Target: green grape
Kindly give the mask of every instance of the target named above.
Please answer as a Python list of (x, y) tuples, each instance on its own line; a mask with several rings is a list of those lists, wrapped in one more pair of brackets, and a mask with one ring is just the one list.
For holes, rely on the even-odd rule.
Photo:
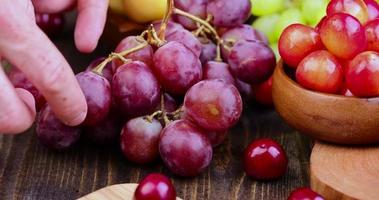
[(305, 24), (305, 20), (303, 18), (300, 10), (298, 9), (293, 8), (285, 11), (280, 15), (280, 17), (275, 26), (274, 33), (273, 33), (275, 41), (276, 42), (278, 41), (281, 34), (286, 27), (292, 24), (297, 23)]
[(270, 15), (259, 17), (261, 18), (256, 19), (252, 26), (256, 29), (260, 31), (265, 34), (268, 38), (269, 42), (272, 43), (276, 42), (276, 40), (274, 34), (275, 25), (279, 19), (279, 15), (277, 14), (273, 14), (275, 15)]
[(279, 61), (281, 57), (280, 56), (278, 48), (278, 43), (272, 43), (274, 44), (270, 44), (270, 47), (273, 51), (275, 55), (277, 61)]
[(307, 23), (313, 26), (317, 25), (317, 24), (326, 14), (326, 10), (329, 0), (303, 0), (301, 6), (301, 8), (302, 14)]
[(261, 16), (273, 14), (278, 12), (284, 9), (284, 6), (285, 0), (251, 0), (252, 6), (252, 14), (256, 16)]

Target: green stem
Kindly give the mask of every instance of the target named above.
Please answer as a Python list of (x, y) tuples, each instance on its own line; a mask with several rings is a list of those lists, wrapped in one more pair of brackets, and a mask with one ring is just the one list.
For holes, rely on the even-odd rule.
[(160, 40), (165, 41), (165, 33), (168, 23), (170, 17), (171, 17), (174, 7), (174, 0), (167, 0), (167, 7), (165, 15), (160, 28), (159, 32), (158, 36), (159, 35)]

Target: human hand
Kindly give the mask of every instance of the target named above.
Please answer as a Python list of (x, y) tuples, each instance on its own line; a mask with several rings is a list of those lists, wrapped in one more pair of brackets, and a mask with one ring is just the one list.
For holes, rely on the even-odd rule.
[[(59, 12), (69, 8), (77, 3), (78, 15), (75, 31), (75, 42), (78, 49), (84, 52), (90, 52), (95, 49), (98, 40), (103, 30), (105, 22), (108, 0), (62, 0), (58, 1), (44, 0), (2, 0), (0, 8), (0, 59), (4, 58), (14, 65), (18, 67), (44, 96), (51, 107), (59, 119), (66, 124), (73, 126), (80, 124), (85, 118), (87, 111), (87, 105), (83, 94), (69, 65), (63, 56), (49, 39), (38, 27), (35, 22), (35, 11), (39, 12), (50, 13)], [(32, 95), (24, 89), (15, 89), (7, 78), (1, 66), (0, 67), (0, 133), (19, 133), (24, 131), (29, 128), (34, 121), (36, 113), (35, 108), (35, 103)]]

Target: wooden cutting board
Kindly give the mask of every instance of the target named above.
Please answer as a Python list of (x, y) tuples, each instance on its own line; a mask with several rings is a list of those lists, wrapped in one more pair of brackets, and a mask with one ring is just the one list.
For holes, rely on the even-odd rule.
[(352, 199), (373, 200), (379, 200), (379, 146), (363, 147), (350, 147), (336, 146), (319, 142), (315, 144), (313, 149), (310, 162), (311, 180), (311, 185), (312, 189), (324, 196), (328, 200), (348, 200)]
[[(118, 185), (114, 185), (103, 188), (87, 195), (78, 199), (79, 200), (133, 200), (134, 194), (135, 191), (138, 185), (139, 184), (116, 184)], [(179, 198), (177, 198), (177, 200), (182, 200)]]

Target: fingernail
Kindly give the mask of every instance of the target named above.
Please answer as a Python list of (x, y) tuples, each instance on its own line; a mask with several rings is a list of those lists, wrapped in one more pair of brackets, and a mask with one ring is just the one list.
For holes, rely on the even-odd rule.
[(85, 120), (87, 112), (86, 111), (85, 109), (84, 111), (80, 112), (76, 117), (72, 118), (72, 120), (66, 122), (65, 124), (69, 126), (75, 126), (79, 125)]

